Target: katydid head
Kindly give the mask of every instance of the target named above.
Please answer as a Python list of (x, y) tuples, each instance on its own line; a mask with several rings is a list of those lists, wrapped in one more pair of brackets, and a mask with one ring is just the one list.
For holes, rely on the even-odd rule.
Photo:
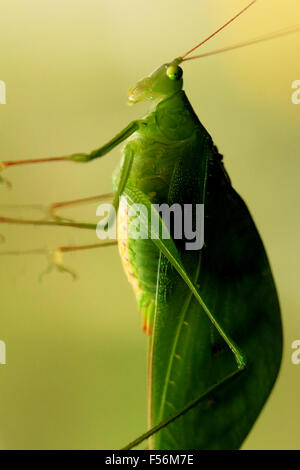
[(257, 0), (253, 0), (245, 7), (216, 31), (191, 49), (182, 56), (175, 59), (171, 63), (164, 64), (145, 78), (139, 81), (135, 87), (129, 90), (129, 104), (133, 104), (142, 101), (151, 101), (158, 102), (171, 96), (182, 89), (183, 82), (182, 77), (183, 72), (179, 64), (184, 61), (197, 58), (197, 56), (186, 58), (189, 55), (212, 38), (235, 20), (253, 5), (255, 4)]
[(164, 64), (157, 69), (148, 76), (137, 83), (135, 87), (129, 90), (129, 104), (133, 104), (142, 101), (159, 101), (173, 95), (174, 94), (182, 89), (183, 82), (182, 77), (183, 72), (179, 64), (183, 59), (178, 58), (169, 63)]

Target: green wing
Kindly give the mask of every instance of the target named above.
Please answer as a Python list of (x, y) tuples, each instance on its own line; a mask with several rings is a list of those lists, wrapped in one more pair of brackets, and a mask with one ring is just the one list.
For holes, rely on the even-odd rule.
[[(186, 270), (199, 287), (203, 299), (230, 336), (245, 353), (248, 361), (246, 372), (215, 391), (199, 405), (151, 437), (151, 449), (238, 449), (249, 432), (262, 408), (272, 388), (279, 370), (282, 351), (282, 332), (278, 299), (268, 260), (262, 242), (246, 205), (232, 187), (216, 149), (210, 139), (201, 140), (198, 153), (190, 149), (190, 154), (180, 165), (170, 191), (170, 202), (205, 202), (205, 247), (199, 252), (185, 252), (182, 244), (177, 244)], [(207, 317), (201, 307), (179, 275), (161, 253), (158, 277), (155, 317), (149, 363), (150, 418), (152, 427), (172, 415), (236, 368), (234, 356)]]

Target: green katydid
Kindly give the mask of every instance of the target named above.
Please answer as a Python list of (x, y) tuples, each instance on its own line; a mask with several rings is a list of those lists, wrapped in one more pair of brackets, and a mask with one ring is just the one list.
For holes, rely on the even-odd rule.
[[(120, 228), (125, 219), (127, 231), (131, 220), (119, 204), (120, 196), (126, 196), (128, 204), (133, 208), (139, 204), (146, 206), (160, 226), (163, 222), (153, 207), (153, 203), (205, 204), (205, 247), (196, 253), (184, 249), (182, 243), (171, 239), (127, 239), (120, 249), (126, 271), (133, 284), (144, 319), (144, 328), (149, 334), (149, 431), (126, 448), (131, 447), (150, 437), (150, 447), (154, 449), (235, 449), (240, 447), (257, 417), (272, 388), (280, 367), (282, 344), (282, 330), (277, 295), (264, 247), (246, 206), (232, 187), (220, 155), (211, 138), (196, 116), (183, 90), (181, 63), (194, 57), (187, 56), (213, 35), (182, 56), (162, 66), (136, 85), (130, 92), (129, 100), (133, 103), (144, 100), (152, 102), (150, 112), (141, 119), (133, 122), (102, 147), (88, 154), (75, 154), (70, 156), (2, 163), (2, 169), (19, 164), (56, 161), (88, 162), (104, 155), (122, 142), (126, 141), (121, 162), (114, 175), (114, 207), (119, 208), (118, 219)], [(94, 229), (94, 225), (66, 221), (56, 218), (38, 224), (63, 225)], [(38, 222), (1, 217), (0, 222), (36, 224)], [(255, 0), (216, 32), (218, 32), (254, 4)], [(53, 206), (53, 210), (69, 205), (64, 203)], [(251, 42), (267, 39), (263, 37)]]

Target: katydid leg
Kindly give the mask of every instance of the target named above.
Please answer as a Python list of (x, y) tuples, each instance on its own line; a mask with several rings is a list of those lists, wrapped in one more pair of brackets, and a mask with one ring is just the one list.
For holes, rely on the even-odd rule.
[[(141, 223), (147, 224), (149, 236), (150, 235), (149, 224), (149, 214), (151, 214), (151, 222), (156, 219), (155, 227), (161, 227), (157, 233), (153, 234), (153, 225), (151, 225), (151, 230), (152, 240), (158, 248), (171, 264), (175, 268), (199, 303), (211, 322), (223, 338), (234, 355), (237, 364), (237, 368), (210, 387), (204, 392), (189, 403), (176, 413), (152, 428), (146, 433), (141, 436), (123, 449), (129, 449), (136, 446), (140, 443), (171, 423), (196, 406), (211, 393), (216, 391), (245, 370), (246, 366), (246, 358), (244, 353), (230, 337), (202, 298), (198, 288), (190, 277), (186, 271), (176, 247), (171, 237), (162, 239), (161, 234), (167, 229), (159, 214), (151, 204), (151, 202), (145, 194), (135, 188), (131, 187), (127, 185), (125, 192), (128, 204), (133, 207), (138, 204), (142, 204), (146, 206), (148, 210), (147, 220), (143, 220), (143, 215), (141, 212)], [(163, 226), (165, 230), (161, 230)]]
[(77, 278), (77, 274), (74, 270), (70, 268), (65, 266), (62, 261), (62, 257), (64, 253), (68, 253), (78, 251), (82, 251), (92, 249), (100, 248), (104, 248), (116, 245), (118, 241), (114, 240), (112, 241), (104, 241), (92, 244), (78, 245), (72, 245), (60, 246), (53, 250), (44, 248), (37, 249), (21, 250), (9, 250), (0, 252), (0, 256), (10, 256), (27, 255), (40, 254), (50, 256), (50, 261), (48, 266), (46, 270), (41, 274), (40, 279), (46, 274), (51, 272), (53, 268), (57, 268), (61, 272), (67, 272), (75, 279)]
[(61, 246), (55, 249), (51, 254), (51, 260), (47, 269), (43, 274), (49, 273), (53, 268), (57, 268), (59, 272), (64, 272), (70, 274), (74, 280), (77, 279), (77, 275), (75, 271), (71, 268), (63, 264), (63, 254), (72, 252), (81, 251), (99, 248), (104, 248), (109, 246), (113, 246), (117, 244), (116, 240), (111, 241), (105, 241), (92, 244), (78, 245), (71, 245)]
[(106, 193), (108, 194), (99, 195), (78, 199), (77, 200), (63, 201), (52, 203), (49, 210), (50, 214), (53, 219), (64, 220), (68, 220), (64, 217), (62, 217), (57, 215), (57, 211), (62, 209), (65, 208), (75, 207), (76, 206), (90, 204), (97, 202), (108, 201), (112, 201), (114, 197), (114, 193)]
[(83, 229), (96, 230), (98, 224), (87, 223), (83, 222), (63, 221), (57, 220), (53, 221), (45, 220), (38, 220), (21, 218), (11, 217), (6, 217), (0, 216), (0, 223), (6, 224), (23, 225), (46, 226), (50, 226), (55, 227), (53, 226), (67, 227), (78, 228)]
[[(198, 288), (185, 270), (176, 247), (171, 237), (168, 239), (161, 238), (161, 229), (152, 239), (153, 242), (166, 257), (168, 260), (185, 282), (203, 309), (205, 313), (223, 338), (233, 353), (235, 357), (239, 369), (244, 369), (246, 362), (245, 355), (229, 336), (206, 304), (201, 295)], [(127, 186), (125, 192), (129, 205), (142, 204), (146, 206), (150, 215), (151, 212), (151, 222), (156, 219), (157, 223), (153, 224), (157, 227), (164, 227), (164, 233), (168, 233), (168, 230), (156, 209), (155, 209), (150, 200), (145, 194), (135, 188)], [(148, 220), (143, 220), (144, 216), (141, 211), (141, 221), (149, 227)], [(152, 226), (150, 230), (153, 237), (153, 226)]]
[(0, 162), (0, 171), (12, 166), (17, 166), (27, 164), (44, 163), (64, 161), (70, 161), (84, 163), (88, 162), (95, 159), (103, 156), (108, 153), (117, 146), (125, 140), (139, 128), (140, 121), (136, 120), (137, 121), (133, 121), (121, 131), (114, 137), (105, 144), (99, 148), (89, 153), (76, 153), (68, 156), (64, 156), (43, 158), (22, 160), (10, 161), (6, 161)]
[(209, 395), (228, 383), (244, 371), (246, 367), (246, 364), (242, 367), (235, 370), (231, 373), (226, 376), (217, 383), (212, 386), (199, 396), (195, 399), (189, 402), (184, 408), (180, 410), (176, 413), (163, 421), (157, 425), (153, 427), (145, 433), (140, 436), (120, 450), (128, 450), (132, 449), (140, 444), (144, 441), (152, 436), (188, 412), (199, 404), (203, 400), (209, 397)]

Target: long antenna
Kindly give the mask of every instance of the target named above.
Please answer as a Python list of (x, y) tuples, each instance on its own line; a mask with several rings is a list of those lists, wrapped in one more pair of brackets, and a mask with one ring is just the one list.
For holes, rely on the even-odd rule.
[(205, 43), (221, 31), (236, 19), (252, 6), (258, 0), (254, 0), (244, 8), (237, 14), (216, 31), (204, 40), (187, 52), (182, 56), (181, 57), (182, 59), (204, 44)]
[(209, 52), (194, 56), (182, 60), (187, 61), (199, 58), (202, 58), (218, 54), (236, 49), (273, 39), (291, 34), (298, 32), (300, 32), (300, 24), (290, 27), (274, 32), (263, 35), (240, 43), (215, 50)]

